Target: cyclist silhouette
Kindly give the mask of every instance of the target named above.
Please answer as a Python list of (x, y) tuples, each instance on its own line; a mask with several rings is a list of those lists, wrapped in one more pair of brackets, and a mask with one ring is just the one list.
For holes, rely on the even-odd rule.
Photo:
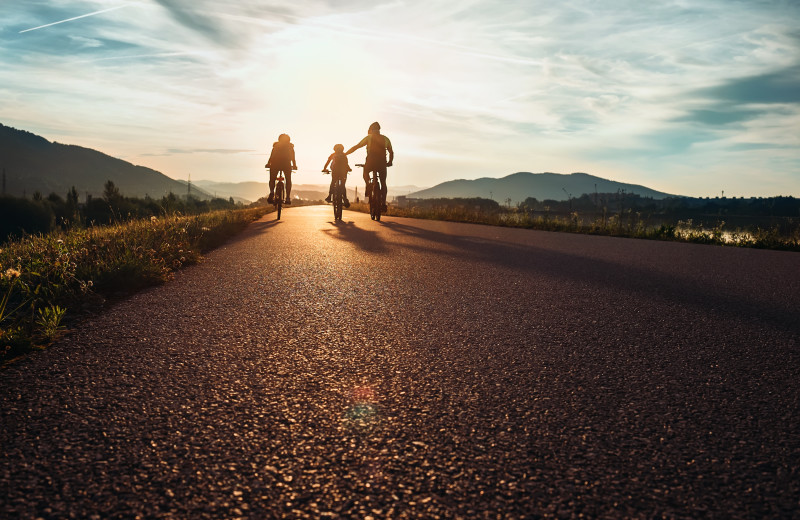
[[(387, 167), (392, 166), (394, 155), (390, 139), (380, 133), (380, 124), (377, 122), (373, 122), (368, 129), (368, 135), (357, 144), (349, 149), (346, 153), (347, 155), (364, 146), (367, 146), (367, 153), (363, 175), (364, 181), (368, 186), (370, 179), (369, 173), (376, 172), (379, 176), (380, 180), (383, 205), (382, 211), (387, 211), (386, 202), (387, 188), (386, 183), (387, 171)], [(387, 162), (386, 152), (388, 151), (389, 156)]]
[[(333, 190), (338, 180), (343, 180), (343, 186), (345, 185), (348, 172), (352, 170), (349, 165), (347, 157), (344, 153), (344, 147), (340, 144), (336, 144), (333, 149), (334, 153), (329, 156), (323, 168), (323, 171), (327, 170), (329, 163), (331, 166), (331, 182), (328, 197), (324, 200), (330, 203), (333, 194)], [(350, 204), (347, 198), (346, 189), (343, 190), (344, 206), (349, 208)]]
[(285, 177), (286, 193), (285, 204), (291, 204), (290, 194), (292, 186), (291, 175), (292, 171), (297, 169), (295, 157), (294, 145), (290, 142), (290, 137), (286, 134), (281, 134), (278, 139), (273, 145), (269, 160), (265, 167), (269, 169), (269, 190), (268, 203), (272, 204), (274, 200), (274, 189), (277, 177), (279, 172), (283, 172)]

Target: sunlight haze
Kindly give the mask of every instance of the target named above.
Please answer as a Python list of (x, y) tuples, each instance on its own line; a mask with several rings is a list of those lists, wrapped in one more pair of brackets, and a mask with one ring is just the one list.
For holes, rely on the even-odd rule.
[[(389, 184), (426, 187), (457, 178), (500, 177), (519, 171), (568, 173), (582, 172), (675, 194), (698, 196), (800, 196), (800, 4), (789, 2), (680, 1), (647, 3), (609, 2), (370, 1), (146, 0), (125, 2), (33, 0), (0, 4), (0, 123), (38, 134), (49, 140), (91, 148), (157, 170), (173, 178), (227, 182), (265, 181), (264, 163), (279, 133), (288, 133), (296, 147), (299, 185), (327, 183), (320, 171), (335, 143), (349, 148), (366, 135), (369, 124), (378, 120), (396, 151), (395, 165), (389, 170)], [(364, 149), (355, 153), (350, 163), (362, 162)]]

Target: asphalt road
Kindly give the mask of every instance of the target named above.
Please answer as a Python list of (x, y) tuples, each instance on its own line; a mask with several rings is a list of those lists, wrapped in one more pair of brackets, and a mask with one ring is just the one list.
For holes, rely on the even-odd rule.
[(377, 223), (362, 214), (345, 212), (345, 223), (333, 224), (329, 206), (288, 209), (279, 223), (270, 215), (166, 285), (135, 295), (81, 326), (53, 347), (0, 372), (0, 518), (422, 518), (659, 517), (800, 518), (800, 254), (554, 233), (396, 218)]

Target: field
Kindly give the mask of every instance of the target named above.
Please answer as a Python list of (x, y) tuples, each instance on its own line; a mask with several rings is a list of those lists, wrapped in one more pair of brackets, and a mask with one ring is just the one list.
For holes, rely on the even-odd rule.
[[(563, 232), (581, 233), (645, 239), (678, 241), (707, 244), (793, 251), (800, 251), (800, 211), (794, 216), (764, 214), (751, 209), (750, 214), (731, 214), (722, 204), (712, 208), (704, 206), (663, 207), (636, 205), (630, 200), (631, 207), (599, 208), (579, 204), (575, 200), (574, 209), (570, 207), (573, 201), (548, 201), (552, 206), (537, 202), (512, 207), (502, 206), (488, 199), (430, 199), (410, 202), (404, 205), (391, 204), (387, 215), (417, 218), (432, 219)], [(350, 210), (369, 212), (369, 206), (362, 202), (352, 204)], [(784, 198), (793, 204), (798, 204), (793, 198)], [(786, 210), (791, 214), (793, 207)]]

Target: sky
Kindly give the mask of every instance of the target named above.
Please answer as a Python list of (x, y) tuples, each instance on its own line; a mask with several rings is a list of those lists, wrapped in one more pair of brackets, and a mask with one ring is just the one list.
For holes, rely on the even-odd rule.
[[(474, 0), (377, 1), (349, 0), (106, 0), (3, 0), (0, 9), (0, 123), (39, 134), (52, 141), (88, 147), (157, 170), (173, 178), (227, 182), (264, 181), (268, 152), (280, 133), (291, 135), (299, 168), (293, 182), (313, 185), (326, 182), (321, 170), (334, 144), (355, 145), (377, 120), (395, 149), (395, 164), (389, 171), (389, 184), (428, 187), (448, 180), (500, 177), (519, 171), (568, 173), (582, 172), (675, 194), (694, 196), (800, 196), (800, 2), (746, 0), (604, 1)], [(363, 161), (363, 148), (351, 156), (351, 164)]]

